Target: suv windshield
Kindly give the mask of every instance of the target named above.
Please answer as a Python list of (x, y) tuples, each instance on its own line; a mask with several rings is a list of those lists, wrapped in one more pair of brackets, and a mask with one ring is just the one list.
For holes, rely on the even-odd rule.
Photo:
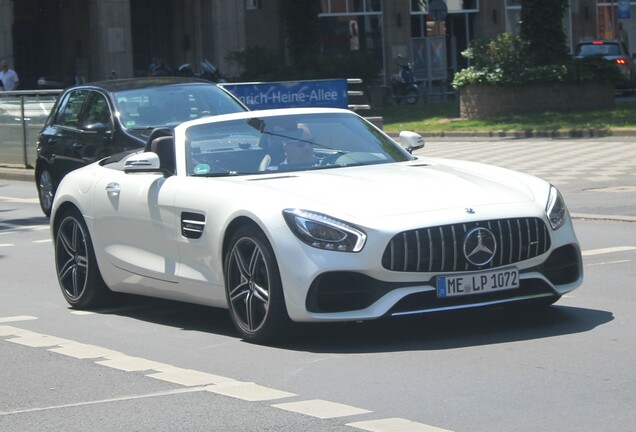
[(160, 126), (173, 126), (186, 121), (202, 117), (245, 111), (243, 107), (220, 88), (214, 85), (196, 85), (182, 85), (151, 87), (117, 92), (114, 96), (116, 105), (123, 125), (128, 129), (143, 128), (150, 128)]

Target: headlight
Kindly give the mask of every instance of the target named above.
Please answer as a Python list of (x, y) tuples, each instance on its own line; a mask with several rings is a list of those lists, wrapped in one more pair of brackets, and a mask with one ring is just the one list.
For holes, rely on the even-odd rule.
[(553, 230), (557, 230), (559, 228), (565, 223), (567, 214), (567, 209), (564, 201), (560, 193), (554, 186), (550, 186), (550, 191), (546, 208), (546, 214), (553, 229)]
[(297, 209), (285, 209), (283, 212), (284, 219), (291, 230), (301, 241), (313, 247), (320, 249), (344, 252), (359, 252), (363, 247), (366, 240), (366, 234), (359, 229), (343, 221), (328, 216), (323, 214)]

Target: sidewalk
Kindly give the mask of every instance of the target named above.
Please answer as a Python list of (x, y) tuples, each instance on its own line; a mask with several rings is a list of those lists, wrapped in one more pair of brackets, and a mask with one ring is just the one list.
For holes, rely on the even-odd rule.
[(13, 180), (33, 182), (35, 181), (34, 174), (34, 169), (30, 168), (10, 167), (0, 166), (0, 179), (9, 180)]

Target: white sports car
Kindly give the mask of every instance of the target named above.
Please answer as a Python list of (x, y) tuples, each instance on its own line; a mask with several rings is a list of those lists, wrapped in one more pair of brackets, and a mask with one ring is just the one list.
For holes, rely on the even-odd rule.
[(94, 308), (103, 305), (113, 292), (131, 293), (227, 308), (242, 338), (264, 344), (284, 335), (290, 322), (370, 320), (380, 317), (529, 302), (547, 306), (582, 283), (583, 269), (580, 250), (565, 203), (556, 188), (539, 178), (484, 164), (412, 156), (412, 149), (423, 147), (422, 137), (409, 131), (400, 133), (401, 145), (357, 114), (340, 109), (288, 109), (236, 113), (189, 121), (170, 131), (155, 130), (145, 150), (107, 158), (66, 175), (55, 197), (51, 221), (57, 273), (64, 297), (73, 308)]

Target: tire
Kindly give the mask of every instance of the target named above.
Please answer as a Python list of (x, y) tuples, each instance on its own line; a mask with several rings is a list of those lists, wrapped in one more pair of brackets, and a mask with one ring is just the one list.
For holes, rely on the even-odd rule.
[(88, 309), (100, 307), (106, 305), (111, 298), (112, 293), (105, 284), (99, 271), (91, 239), (85, 222), (80, 212), (74, 208), (65, 211), (60, 218), (60, 222), (56, 226), (54, 231), (55, 251), (55, 265), (59, 283), (64, 297), (70, 306), (77, 309)]
[(37, 178), (37, 187), (40, 206), (46, 217), (50, 217), (53, 200), (57, 186), (54, 181), (49, 169), (46, 167), (39, 171)]
[(405, 101), (409, 104), (412, 105), (417, 103), (419, 98), (419, 96), (418, 91), (414, 89), (411, 89), (407, 91), (407, 92), (404, 96)]
[(250, 342), (262, 344), (280, 341), (289, 331), (292, 324), (286, 309), (281, 280), (276, 259), (269, 243), (264, 234), (255, 226), (247, 225), (238, 229), (231, 237), (228, 252), (224, 259), (225, 283), (228, 306), (231, 318), (241, 337)]

